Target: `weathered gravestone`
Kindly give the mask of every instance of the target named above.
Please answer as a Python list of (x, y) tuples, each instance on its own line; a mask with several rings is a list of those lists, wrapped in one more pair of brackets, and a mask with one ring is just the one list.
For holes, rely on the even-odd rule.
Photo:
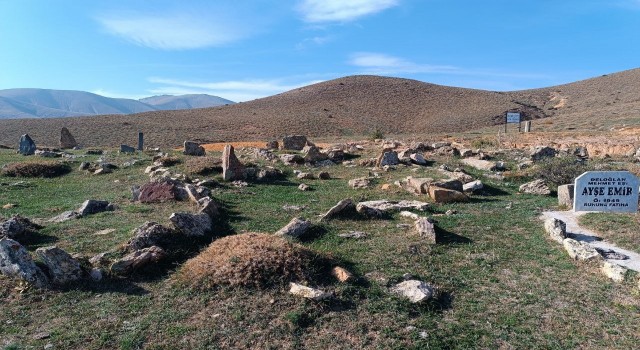
[(68, 149), (76, 147), (78, 145), (75, 139), (70, 132), (65, 126), (61, 130), (60, 143), (60, 147), (63, 149)]
[(630, 212), (635, 213), (638, 209), (638, 204), (639, 182), (638, 178), (628, 171), (595, 171), (585, 173), (575, 179), (574, 206), (574, 211), (581, 211), (616, 212)]
[(34, 154), (36, 149), (36, 145), (32, 138), (27, 134), (25, 134), (20, 137), (19, 146), (19, 153), (23, 155), (32, 155)]

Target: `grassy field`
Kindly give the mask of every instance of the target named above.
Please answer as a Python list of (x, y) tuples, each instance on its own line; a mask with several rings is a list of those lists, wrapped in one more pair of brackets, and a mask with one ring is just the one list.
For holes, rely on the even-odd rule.
[[(466, 169), (485, 183), (487, 190), (467, 203), (442, 205), (433, 203), (427, 215), (436, 219), (441, 242), (433, 246), (426, 243), (411, 230), (397, 225), (409, 222), (397, 215), (383, 220), (367, 220), (356, 217), (337, 219), (318, 225), (313, 236), (299, 243), (330, 256), (359, 277), (355, 282), (343, 284), (328, 279), (319, 287), (334, 292), (335, 298), (324, 302), (312, 302), (289, 295), (286, 287), (275, 286), (265, 290), (222, 287), (211, 291), (195, 291), (174, 282), (183, 261), (140, 272), (128, 279), (109, 278), (99, 282), (87, 281), (56, 290), (21, 289), (19, 284), (0, 275), (0, 346), (9, 349), (41, 348), (50, 343), (57, 349), (387, 349), (572, 349), (581, 348), (632, 349), (640, 342), (640, 296), (632, 283), (616, 284), (599, 274), (594, 267), (572, 262), (558, 244), (546, 238), (539, 218), (540, 211), (556, 207), (556, 198), (517, 194), (518, 182), (493, 180), (476, 171)], [(151, 219), (168, 226), (170, 212), (196, 209), (188, 202), (148, 204), (130, 203), (130, 186), (149, 181), (143, 170), (152, 161), (149, 155), (124, 156), (108, 152), (106, 158), (120, 165), (136, 157), (141, 162), (99, 177), (76, 170), (80, 161), (95, 160), (95, 156), (74, 160), (72, 173), (53, 179), (29, 179), (0, 176), (0, 205), (13, 202), (14, 208), (0, 210), (1, 218), (19, 214), (32, 218), (47, 218), (79, 206), (87, 198), (115, 201), (118, 210), (57, 224), (47, 224), (27, 247), (31, 251), (54, 243), (71, 253), (90, 255), (116, 249), (132, 236), (132, 229)], [(268, 184), (252, 184), (243, 188), (224, 186), (213, 191), (213, 197), (223, 204), (223, 215), (216, 231), (216, 237), (248, 232), (274, 232), (298, 215), (314, 220), (341, 199), (430, 199), (414, 196), (399, 189), (382, 190), (379, 186), (409, 176), (442, 177), (435, 169), (441, 164), (458, 165), (458, 159), (438, 156), (430, 167), (401, 167), (394, 171), (381, 172), (374, 188), (358, 191), (348, 187), (347, 180), (367, 175), (367, 168), (328, 167), (332, 180), (303, 180), (314, 189), (303, 193), (289, 167), (287, 180)], [(401, 280), (405, 272), (436, 286), (439, 292), (434, 301), (416, 306), (387, 292), (389, 286)], [(25, 159), (8, 150), (0, 150), (0, 165)], [(368, 232), (367, 239), (349, 240), (336, 235), (354, 230)], [(299, 212), (283, 210), (283, 205), (306, 206)], [(184, 162), (171, 168), (175, 172), (186, 171)], [(116, 229), (107, 235), (94, 235), (103, 229)], [(443, 215), (447, 210), (456, 210), (456, 215)], [(297, 168), (318, 173), (320, 169)]]

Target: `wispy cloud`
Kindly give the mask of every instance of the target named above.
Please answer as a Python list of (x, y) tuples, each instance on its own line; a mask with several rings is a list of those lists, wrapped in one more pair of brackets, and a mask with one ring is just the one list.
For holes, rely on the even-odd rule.
[(249, 33), (249, 26), (241, 25), (223, 14), (211, 15), (206, 10), (201, 13), (193, 12), (162, 14), (111, 14), (98, 17), (97, 20), (108, 33), (125, 39), (138, 45), (156, 49), (169, 50), (181, 50), (220, 46), (246, 37)]
[(317, 80), (294, 83), (285, 83), (284, 79), (262, 80), (253, 80), (210, 82), (197, 82), (181, 80), (152, 77), (148, 81), (155, 84), (163, 85), (149, 91), (155, 94), (200, 94), (204, 93), (214, 95), (238, 102), (246, 101), (273, 95), (322, 81), (323, 80)]
[(332, 22), (348, 22), (367, 15), (374, 14), (398, 5), (399, 0), (303, 0), (298, 6), (298, 10), (302, 15), (304, 20), (311, 23)]
[(402, 58), (380, 53), (358, 52), (351, 55), (348, 63), (353, 66), (359, 67), (364, 70), (364, 73), (377, 74), (395, 74), (418, 73), (452, 73), (459, 69), (453, 66), (442, 65), (418, 64)]

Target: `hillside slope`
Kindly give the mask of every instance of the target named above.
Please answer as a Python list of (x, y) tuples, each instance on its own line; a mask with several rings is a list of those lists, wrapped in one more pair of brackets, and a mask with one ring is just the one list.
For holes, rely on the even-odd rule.
[(61, 127), (66, 125), (82, 144), (89, 146), (116, 146), (122, 143), (135, 144), (137, 130), (145, 132), (147, 145), (176, 146), (188, 139), (205, 142), (249, 140), (264, 140), (289, 134), (305, 134), (312, 137), (364, 135), (378, 129), (387, 134), (411, 134), (427, 136), (431, 133), (466, 131), (501, 123), (506, 110), (520, 110), (530, 119), (553, 117), (543, 124), (555, 127), (606, 127), (615, 122), (638, 123), (637, 112), (640, 106), (636, 91), (640, 91), (640, 70), (636, 69), (550, 88), (511, 92), (493, 92), (434, 85), (413, 80), (372, 76), (352, 76), (319, 83), (262, 99), (220, 107), (192, 110), (149, 112), (125, 116), (109, 116), (39, 120), (0, 120), (0, 143), (14, 144), (22, 133), (29, 133), (41, 144), (55, 145)]
[(234, 102), (217, 96), (213, 96), (204, 94), (188, 94), (178, 96), (166, 95), (156, 96), (140, 99), (139, 101), (152, 106), (158, 110), (175, 110), (182, 109), (205, 108), (214, 106), (218, 106), (236, 103)]

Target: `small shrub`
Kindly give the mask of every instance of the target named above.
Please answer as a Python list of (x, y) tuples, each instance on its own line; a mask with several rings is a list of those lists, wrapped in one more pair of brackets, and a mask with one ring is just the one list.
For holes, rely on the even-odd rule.
[(68, 164), (53, 162), (20, 162), (18, 163), (12, 163), (7, 165), (2, 171), (4, 175), (12, 177), (40, 177), (51, 178), (64, 175), (70, 172), (71, 168)]
[(291, 281), (299, 281), (313, 279), (328, 273), (328, 269), (331, 265), (329, 259), (322, 257), (318, 254), (300, 245), (289, 242), (283, 238), (268, 234), (258, 233), (247, 233), (221, 238), (215, 241), (205, 250), (197, 256), (186, 262), (180, 272), (178, 279), (199, 289), (210, 289), (221, 285), (264, 288), (283, 285)]
[(380, 139), (384, 139), (385, 137), (384, 133), (379, 129), (376, 128), (369, 136), (369, 139), (373, 140)]
[(160, 163), (163, 167), (166, 167), (175, 165), (181, 163), (181, 161), (179, 158), (171, 156), (165, 156), (157, 159), (156, 162)]
[(481, 139), (476, 139), (471, 142), (471, 144), (472, 148), (477, 149), (481, 149), (495, 147), (499, 144), (496, 142), (498, 141), (487, 138), (479, 138)]
[(584, 161), (572, 156), (547, 158), (537, 164), (528, 171), (527, 175), (533, 178), (546, 180), (549, 185), (556, 187), (560, 185), (574, 183), (575, 178), (588, 171), (599, 171), (616, 170), (612, 165), (596, 161)]
[(222, 172), (222, 163), (221, 159), (212, 157), (191, 157), (186, 162), (186, 168), (187, 172), (191, 174), (206, 175), (213, 173), (218, 173)]

